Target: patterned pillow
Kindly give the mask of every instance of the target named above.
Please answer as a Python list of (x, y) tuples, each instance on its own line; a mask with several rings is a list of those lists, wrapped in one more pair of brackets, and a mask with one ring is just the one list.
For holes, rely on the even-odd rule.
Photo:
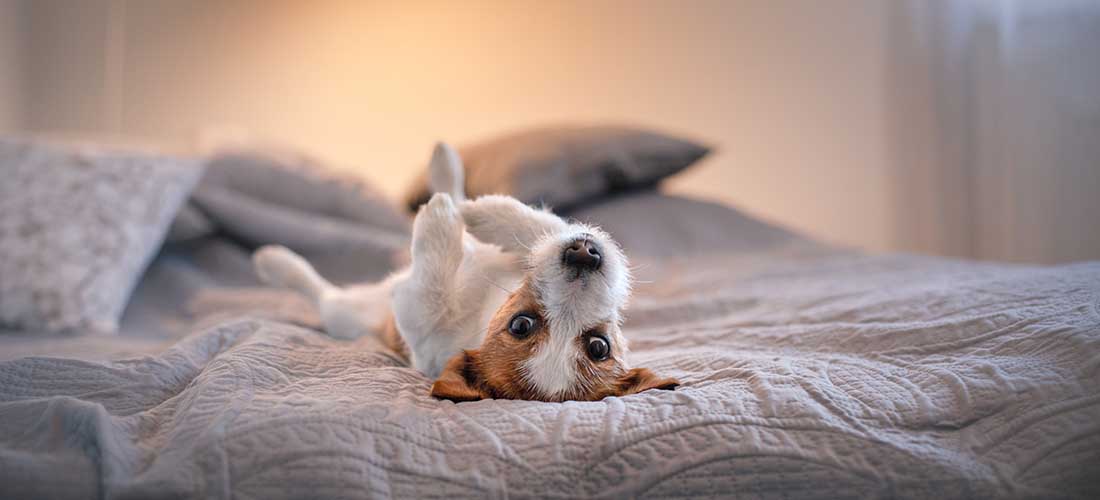
[[(465, 186), (467, 196), (474, 197), (486, 194), (508, 194), (530, 204), (548, 204), (556, 210), (565, 209), (610, 193), (652, 185), (690, 166), (708, 154), (709, 147), (687, 140), (652, 131), (630, 127), (608, 126), (564, 126), (533, 129), (501, 136), (485, 142), (461, 148), (460, 152), (465, 168)], [(404, 200), (412, 211), (430, 198), (426, 169), (414, 182)]]
[(98, 149), (0, 138), (0, 321), (0, 327), (34, 331), (70, 331), (74, 330), (115, 331), (133, 289), (144, 270), (161, 245), (171, 221), (202, 173), (198, 161)]

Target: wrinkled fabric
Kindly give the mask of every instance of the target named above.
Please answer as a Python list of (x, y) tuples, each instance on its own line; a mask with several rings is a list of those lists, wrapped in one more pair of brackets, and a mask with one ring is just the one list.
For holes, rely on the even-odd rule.
[(537, 497), (708, 497), (840, 498), (1091, 497), (1100, 485), (1100, 262), (1038, 268), (907, 256), (865, 256), (792, 247), (757, 253), (696, 255), (691, 258), (635, 259), (639, 281), (626, 324), (634, 364), (680, 380), (682, 387), (593, 402), (482, 401), (457, 404), (428, 397), (430, 382), (372, 339), (335, 341), (314, 330), (316, 314), (293, 295), (272, 291), (249, 298), (161, 354), (112, 363), (31, 357), (0, 363), (0, 497), (109, 498), (368, 498), (384, 496), (470, 498)]

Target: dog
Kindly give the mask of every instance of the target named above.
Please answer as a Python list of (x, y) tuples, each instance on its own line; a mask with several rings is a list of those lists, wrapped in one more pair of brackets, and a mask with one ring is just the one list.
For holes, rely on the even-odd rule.
[(571, 400), (591, 401), (654, 389), (673, 389), (679, 384), (675, 379), (659, 377), (646, 368), (631, 368), (627, 362), (628, 346), (620, 325), (632, 289), (627, 258), (614, 240), (598, 227), (566, 221), (548, 211), (532, 208), (509, 196), (490, 195), (467, 201), (464, 194), (463, 169), (458, 153), (442, 142), (435, 147), (429, 167), (429, 182), (434, 196), (418, 211), (413, 224), (410, 265), (378, 283), (339, 288), (326, 281), (302, 258), (284, 247), (266, 246), (253, 255), (256, 272), (266, 284), (295, 289), (317, 304), (326, 333), (337, 338), (353, 338), (366, 334), (377, 334), (386, 344), (407, 357), (415, 368), (434, 380), (431, 396), (457, 402), (485, 399), (517, 399), (556, 402)]

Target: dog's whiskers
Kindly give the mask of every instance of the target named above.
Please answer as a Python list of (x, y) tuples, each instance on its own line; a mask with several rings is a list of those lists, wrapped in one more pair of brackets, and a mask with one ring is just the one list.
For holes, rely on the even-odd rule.
[(491, 280), (487, 277), (483, 275), (482, 274), (481, 278), (490, 284), (509, 294), (513, 294), (514, 290), (509, 290), (506, 288)]
[(533, 250), (527, 245), (522, 242), (516, 233), (513, 232), (513, 237), (517, 244), (528, 250), (529, 252)]

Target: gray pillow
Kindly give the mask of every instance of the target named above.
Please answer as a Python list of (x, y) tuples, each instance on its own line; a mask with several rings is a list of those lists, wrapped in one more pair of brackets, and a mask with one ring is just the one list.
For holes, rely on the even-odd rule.
[(217, 230), (214, 224), (194, 202), (188, 202), (179, 211), (170, 226), (166, 239), (166, 243), (182, 243), (197, 240), (214, 234)]
[[(536, 129), (515, 133), (459, 149), (465, 168), (465, 185), (467, 196), (474, 197), (487, 194), (509, 194), (529, 204), (542, 203), (557, 209), (564, 209), (609, 193), (651, 185), (690, 166), (709, 153), (709, 148), (691, 141), (652, 131), (622, 126), (561, 126)], [(406, 195), (406, 203), (413, 211), (430, 197), (425, 168)]]
[(218, 154), (208, 162), (206, 173), (192, 200), (222, 231), (250, 246), (275, 243), (284, 245), (304, 254), (323, 252), (352, 252), (364, 257), (372, 253), (388, 261), (392, 253), (407, 247), (410, 221), (391, 201), (363, 179), (339, 173), (304, 155), (272, 150), (244, 150)]
[(168, 226), (201, 175), (201, 166), (197, 161), (146, 154), (0, 138), (0, 284), (0, 326), (31, 331), (92, 330), (114, 332), (135, 284), (163, 242)]

